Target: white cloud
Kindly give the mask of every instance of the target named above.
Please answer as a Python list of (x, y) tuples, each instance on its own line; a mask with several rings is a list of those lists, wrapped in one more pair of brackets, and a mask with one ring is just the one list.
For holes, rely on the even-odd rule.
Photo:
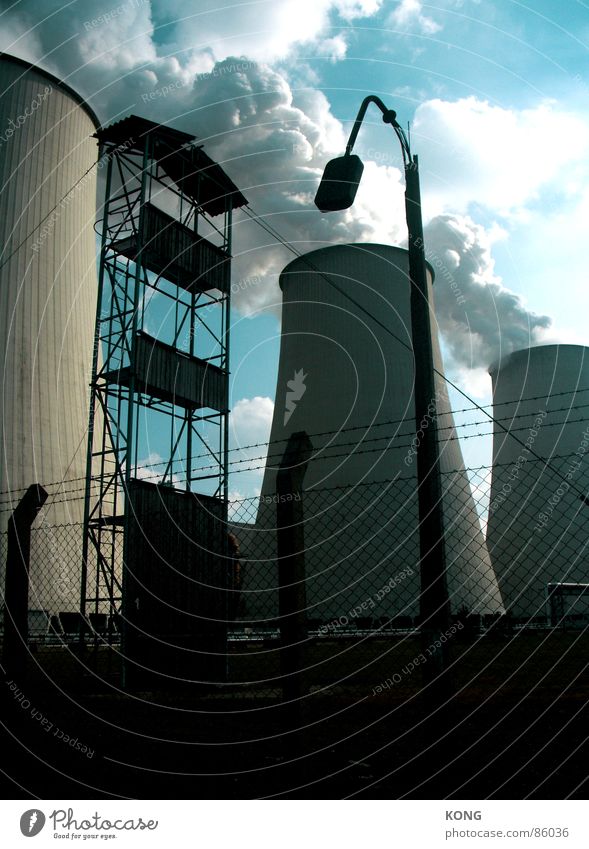
[[(49, 0), (47, 12), (56, 13), (37, 31), (39, 59), (51, 55), (52, 70), (80, 89), (106, 121), (134, 112), (197, 134), (209, 153), (223, 164), (257, 212), (261, 212), (301, 252), (326, 244), (358, 240), (389, 241), (398, 235), (395, 216), (402, 222), (400, 171), (368, 164), (355, 207), (343, 214), (322, 217), (313, 204), (314, 195), (327, 160), (343, 152), (347, 138), (326, 97), (315, 88), (293, 90), (287, 76), (258, 60), (285, 52), (293, 43), (308, 39), (313, 51), (328, 48), (333, 59), (344, 55), (345, 37), (328, 26), (330, 14), (337, 13), (349, 21), (377, 12), (381, 0), (283, 0), (232, 6), (230, 13), (211, 1), (199, 5), (198, 12), (184, 0), (140, 4), (96, 26), (97, 8), (88, 0), (81, 0), (71, 9), (61, 11), (58, 0)], [(277, 283), (279, 272), (294, 255), (253, 224), (237, 223), (233, 247), (235, 280), (262, 277), (264, 285), (240, 288), (233, 302), (245, 315), (281, 300)], [(7, 17), (25, 33), (36, 12), (32, 0), (24, 0)], [(248, 35), (252, 27), (260, 29), (260, 21), (267, 32), (258, 38)], [(161, 44), (162, 34), (168, 34), (168, 44)]]
[(442, 26), (423, 13), (423, 4), (418, 0), (400, 0), (389, 19), (389, 24), (401, 30), (411, 30), (415, 29), (426, 36), (433, 35), (441, 30)]
[(346, 55), (348, 46), (346, 39), (341, 33), (335, 36), (318, 41), (315, 50), (316, 54), (335, 62), (344, 59)]
[(384, 0), (334, 0), (334, 7), (344, 19), (350, 21), (364, 17), (369, 17), (377, 13), (384, 3)]
[(164, 39), (161, 52), (209, 51), (216, 60), (222, 60), (231, 55), (246, 55), (255, 60), (265, 62), (283, 59), (298, 45), (309, 45), (330, 35), (331, 24), (335, 12), (349, 22), (375, 14), (381, 6), (382, 0), (262, 0), (240, 4), (219, 2), (219, 0), (200, 0), (197, 7), (186, 0), (153, 0), (154, 20), (162, 19), (165, 24), (158, 36), (158, 41)]
[(345, 35), (337, 30), (337, 21), (343, 18), (348, 22), (374, 14), (380, 7), (382, 0), (259, 0), (242, 4), (209, 0), (201, 0), (196, 8), (190, 0), (131, 0), (103, 9), (93, 0), (80, 0), (65, 6), (58, 0), (44, 0), (42, 16), (36, 0), (21, 0), (3, 11), (0, 49), (40, 64), (71, 84), (108, 118), (122, 111), (137, 110), (142, 93), (153, 88), (151, 77), (155, 71), (159, 87), (175, 81), (193, 82), (195, 74), (209, 72), (215, 63), (231, 56), (246, 56), (251, 60), (265, 62), (286, 59), (298, 45), (313, 52), (321, 43), (333, 61), (345, 57)]
[(571, 180), (570, 191), (574, 191), (582, 172), (587, 180), (586, 152), (589, 141), (589, 121), (557, 107), (554, 103), (543, 103), (534, 108), (521, 110), (505, 109), (471, 97), (451, 102), (434, 99), (420, 105), (416, 111), (412, 131), (415, 148), (422, 152), (421, 164), (427, 212), (432, 215), (448, 210), (466, 212), (471, 204), (478, 204), (506, 217), (521, 216), (527, 206), (537, 200), (542, 190), (558, 182), (567, 172)]
[[(454, 362), (452, 368), (453, 381), (473, 398), (482, 403), (490, 403), (492, 386), (490, 376), (486, 368), (471, 368), (458, 365)], [(461, 397), (459, 408), (464, 406), (464, 396)]]
[[(343, 153), (347, 137), (324, 94), (315, 87), (295, 88), (290, 74), (300, 73), (291, 61), (290, 71), (271, 68), (264, 60), (288, 56), (297, 43), (316, 53), (326, 49), (334, 60), (345, 56), (346, 37), (336, 25), (374, 14), (382, 6), (380, 0), (265, 0), (229, 8), (214, 0), (202, 0), (197, 9), (186, 0), (130, 4), (107, 23), (92, 24), (98, 17), (94, 0), (80, 0), (72, 7), (62, 8), (58, 0), (46, 0), (44, 25), (28, 31), (39, 14), (33, 0), (24, 0), (3, 15), (3, 49), (11, 50), (11, 39), (22, 36), (13, 51), (42, 62), (88, 96), (107, 121), (117, 114), (135, 112), (197, 134), (209, 153), (223, 164), (255, 209), (301, 252), (328, 244), (358, 241), (402, 242), (405, 237), (402, 172), (392, 158), (385, 161), (366, 151), (364, 176), (353, 208), (341, 213), (321, 215), (312, 202), (326, 160)], [(477, 369), (498, 353), (541, 339), (548, 323), (545, 317), (534, 316), (495, 274), (490, 253), (492, 244), (535, 213), (534, 206), (545, 192), (554, 191), (575, 199), (589, 184), (585, 153), (589, 139), (589, 121), (551, 102), (518, 112), (470, 97), (454, 101), (428, 100), (417, 109), (411, 135), (421, 160), (424, 209), (427, 217), (452, 216), (428, 228), (430, 249), (440, 251), (446, 265), (466, 289), (467, 309), (438, 281), (436, 288), (440, 322), (456, 365)], [(234, 280), (260, 280), (237, 290), (233, 303), (246, 315), (281, 302), (277, 276), (293, 254), (257, 226), (238, 214), (234, 231)], [(439, 26), (416, 0), (402, 0), (392, 11), (398, 28), (432, 34)], [(477, 228), (472, 218), (478, 204), (502, 222), (489, 229)], [(141, 96), (178, 81), (171, 94), (146, 102)], [(213, 70), (217, 73), (205, 79), (202, 74)]]
[(261, 61), (273, 61), (286, 56), (295, 44), (312, 41), (326, 30), (332, 5), (331, 0), (285, 0), (232, 6), (231, 10), (223, 11), (216, 0), (206, 0), (199, 5), (197, 14), (186, 14), (194, 8), (182, 2), (183, 19), (175, 25), (173, 47), (178, 48), (197, 46), (210, 48), (216, 58), (220, 60), (230, 55), (247, 54), (251, 58)]
[[(162, 456), (156, 452), (150, 452), (147, 456), (139, 460), (135, 475), (137, 479), (147, 481), (156, 485), (161, 482), (168, 462), (163, 460)], [(166, 483), (171, 483), (177, 487), (181, 487), (185, 485), (178, 475), (172, 474), (171, 482), (169, 476), (166, 479)]]
[[(449, 355), (447, 366), (473, 370), (486, 369), (495, 361), (515, 350), (541, 343), (544, 335), (551, 325), (551, 320), (546, 316), (537, 315), (527, 309), (522, 299), (504, 286), (495, 272), (491, 251), (492, 237), (498, 238), (498, 230), (491, 230), (491, 238), (484, 228), (465, 216), (445, 215), (434, 218), (425, 229), (426, 255), (435, 272), (434, 294), (436, 315)], [(475, 382), (479, 379), (473, 375), (470, 382)]]
[(80, 33), (76, 41), (80, 56), (84, 63), (92, 62), (95, 67), (123, 71), (135, 68), (139, 55), (143, 61), (156, 61), (157, 54), (152, 40), (153, 32), (149, 3), (126, 2), (108, 11), (87, 8), (90, 14), (89, 18), (83, 21)]
[[(323, 169), (328, 160), (343, 153), (347, 141), (342, 126), (334, 117), (324, 95), (315, 89), (293, 92), (285, 76), (265, 65), (255, 64), (238, 73), (224, 73), (236, 60), (232, 57), (217, 65), (218, 76), (198, 81), (191, 96), (192, 107), (196, 112), (201, 137), (214, 156), (222, 163), (245, 194), (254, 210), (259, 213), (301, 252), (329, 244), (357, 241), (399, 241), (405, 232), (401, 175), (399, 168), (380, 166), (368, 161), (355, 205), (343, 213), (320, 215), (313, 202)], [(262, 277), (263, 285), (239, 287), (234, 296), (234, 305), (245, 314), (251, 314), (266, 304), (280, 305), (281, 298), (277, 283), (279, 272), (294, 255), (256, 224), (245, 221), (242, 213), (234, 233), (234, 280)]]
[(5, 11), (2, 15), (2, 25), (0, 29), (0, 51), (17, 56), (32, 63), (36, 63), (43, 54), (43, 50), (39, 33), (34, 31), (30, 26), (30, 21), (19, 16), (12, 17)]
[(245, 493), (247, 497), (258, 494), (266, 463), (267, 451), (274, 409), (274, 403), (269, 397), (256, 396), (252, 398), (243, 398), (235, 403), (230, 415), (230, 443), (231, 447), (230, 460), (230, 468), (232, 487), (236, 492)]
[(266, 443), (269, 439), (274, 407), (274, 402), (268, 397), (256, 396), (252, 398), (242, 398), (234, 404), (230, 417), (230, 423), (233, 443), (237, 446), (244, 446), (255, 443)]

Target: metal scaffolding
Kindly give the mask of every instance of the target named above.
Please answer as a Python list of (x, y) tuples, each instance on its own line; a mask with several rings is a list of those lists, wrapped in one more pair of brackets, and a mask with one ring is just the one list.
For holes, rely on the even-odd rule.
[(226, 521), (227, 497), (228, 406), (231, 212), (247, 202), (220, 166), (211, 160), (192, 136), (134, 116), (97, 131), (100, 167), (105, 169), (105, 194), (102, 221), (98, 303), (91, 388), (81, 599), (81, 613), (107, 613), (114, 622), (122, 609), (124, 548), (132, 510), (130, 493), (138, 480), (185, 493), (197, 493), (217, 506), (214, 513)]

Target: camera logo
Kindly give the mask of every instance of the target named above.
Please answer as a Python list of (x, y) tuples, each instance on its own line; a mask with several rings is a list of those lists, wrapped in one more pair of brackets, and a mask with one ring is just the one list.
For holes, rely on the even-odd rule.
[(305, 380), (307, 376), (302, 369), (295, 372), (292, 380), (287, 381), (287, 387), (289, 391), (286, 394), (284, 422), (285, 427), (294, 412), (298, 403), (302, 398), (306, 390)]
[(45, 825), (46, 819), (42, 811), (37, 809), (31, 809), (22, 814), (20, 821), (20, 828), (23, 835), (29, 837), (33, 837), (39, 834)]

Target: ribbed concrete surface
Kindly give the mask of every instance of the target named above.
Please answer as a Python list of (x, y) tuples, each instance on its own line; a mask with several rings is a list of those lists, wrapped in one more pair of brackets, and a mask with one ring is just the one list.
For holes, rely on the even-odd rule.
[[(20, 490), (35, 482), (45, 485), (52, 494), (36, 523), (39, 546), (33, 549), (33, 582), (39, 594), (31, 599), (30, 607), (60, 607), (79, 595), (80, 540), (64, 549), (63, 534), (48, 530), (55, 525), (82, 521), (88, 406), (88, 392), (97, 290), (95, 223), (96, 207), (96, 156), (95, 123), (90, 113), (67, 88), (60, 87), (51, 76), (4, 55), (0, 57), (0, 312), (0, 443), (2, 455), (0, 487), (5, 510), (15, 506)], [(9, 514), (1, 513), (3, 528)], [(6, 490), (17, 490), (7, 497)]]
[[(493, 385), (494, 415), (504, 426), (495, 425), (493, 445), (493, 472), (487, 542), (506, 606), (517, 617), (546, 616), (546, 591), (548, 582), (589, 582), (587, 555), (589, 544), (589, 508), (578, 497), (589, 490), (589, 348), (573, 345), (549, 345), (515, 351), (490, 369)], [(577, 608), (587, 612), (589, 605), (585, 599)]]
[[(270, 453), (280, 455), (291, 432), (306, 430), (320, 455), (310, 463), (305, 482), (306, 491), (305, 536), (309, 615), (325, 621), (343, 614), (375, 595), (391, 578), (402, 575), (394, 589), (364, 616), (418, 615), (419, 547), (415, 458), (410, 445), (415, 434), (409, 286), (406, 251), (386, 245), (360, 244), (324, 248), (291, 262), (282, 273), (283, 304), (281, 349)], [(437, 379), (443, 485), (449, 586), (453, 608), (484, 612), (501, 611), (501, 601), (463, 463), (443, 379)], [(274, 584), (276, 569), (269, 546), (275, 515), (276, 470), (269, 464), (265, 473), (257, 529), (240, 528), (238, 534), (247, 555), (265, 552), (268, 562), (248, 564), (247, 601), (250, 611), (260, 614), (270, 595), (254, 591)], [(305, 390), (293, 404), (293, 378), (303, 372)], [(437, 369), (444, 373), (437, 332), (433, 326), (434, 358)], [(360, 304), (368, 315), (330, 284), (330, 279)], [(411, 578), (403, 574), (408, 565), (414, 570)], [(377, 316), (384, 328), (375, 323), (369, 315)], [(361, 483), (384, 482), (365, 487)]]

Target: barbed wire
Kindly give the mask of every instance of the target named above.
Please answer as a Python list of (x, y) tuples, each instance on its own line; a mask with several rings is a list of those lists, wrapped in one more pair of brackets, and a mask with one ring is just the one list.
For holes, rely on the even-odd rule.
[[(322, 271), (314, 265), (307, 255), (303, 255), (299, 250), (282, 238), (280, 233), (271, 226), (259, 220), (259, 216), (252, 210), (252, 216), (247, 208), (243, 210), (247, 215), (258, 223), (269, 233), (302, 260), (306, 266), (317, 274), (344, 297), (352, 303), (363, 313), (413, 355), (413, 347), (398, 336), (377, 317), (370, 312), (366, 307), (350, 295), (350, 293), (337, 284), (328, 273)], [(495, 424), (529, 452), (538, 457), (533, 449), (525, 444), (513, 431), (506, 427), (490, 413), (480, 405), (470, 396), (445, 374), (433, 366), (434, 373), (465, 398), (477, 409), (483, 413)], [(579, 497), (585, 497), (581, 493)]]
[[(315, 432), (309, 435), (310, 439), (363, 430), (369, 431), (373, 429), (405, 422), (406, 418), (381, 422), (367, 423), (334, 430)], [(280, 439), (231, 447), (229, 453), (267, 447), (287, 442), (289, 437)], [(437, 427), (438, 432), (460, 430), (485, 424), (487, 420), (474, 421)], [(589, 418), (567, 419), (560, 421), (543, 421), (542, 428), (555, 427), (564, 425), (589, 423)], [(379, 436), (361, 440), (362, 443), (387, 439), (391, 440), (403, 437), (415, 437), (416, 430), (410, 430), (406, 432), (397, 432), (390, 436)], [(444, 442), (490, 436), (493, 432), (465, 434), (445, 438)], [(43, 484), (44, 489), (85, 480), (85, 475), (60, 481)], [(493, 420), (499, 422), (533, 418), (537, 413), (529, 412)], [(551, 414), (589, 408), (589, 403), (558, 408), (550, 411)], [(168, 459), (153, 463), (147, 463), (136, 466), (136, 470), (152, 469), (170, 464)], [(230, 461), (229, 465), (265, 459), (263, 455), (253, 458), (249, 457)], [(57, 494), (83, 492), (86, 488), (85, 483), (83, 486), (66, 490), (58, 490)], [(25, 486), (17, 489), (0, 490), (1, 495), (26, 492)], [(467, 410), (451, 410), (447, 412), (438, 413), (438, 418), (454, 415)], [(191, 470), (195, 472), (216, 468), (219, 464), (213, 464), (206, 466), (197, 467)], [(211, 456), (209, 451), (193, 456), (193, 461)], [(412, 443), (391, 445), (394, 449), (410, 448)], [(510, 428), (510, 433), (527, 431), (529, 427)], [(360, 444), (356, 442), (338, 443), (338, 448)], [(554, 396), (536, 396), (525, 400), (530, 401), (553, 397)], [(175, 462), (186, 466), (186, 458), (178, 458)], [(95, 475), (90, 479), (98, 485), (101, 476)], [(283, 455), (273, 454), (265, 457), (267, 461)], [(13, 502), (7, 499), (0, 501), (0, 506)], [(537, 461), (547, 459), (536, 456)], [(504, 403), (515, 403), (512, 401)]]
[[(363, 487), (376, 486), (384, 487), (396, 483), (414, 483), (416, 478), (412, 475), (399, 475), (391, 478), (336, 485), (331, 487), (311, 488), (305, 491), (312, 493), (327, 492), (333, 490), (350, 490)], [(445, 477), (460, 474), (477, 474), (481, 477), (502, 468), (509, 468), (514, 466), (513, 461), (473, 467), (460, 467), (448, 470), (441, 470), (440, 474)], [(261, 493), (257, 495), (240, 498), (230, 498), (227, 502), (231, 505), (250, 502), (257, 502), (277, 495), (277, 493)], [(550, 461), (568, 460), (578, 455), (570, 453), (551, 456)], [(77, 526), (82, 526), (82, 522), (74, 522), (48, 526), (54, 528)], [(546, 468), (556, 476), (560, 476), (558, 471), (546, 464)], [(66, 503), (70, 499), (59, 499), (53, 503)], [(357, 453), (374, 453), (379, 449), (369, 449), (371, 450)], [(540, 462), (535, 458), (530, 458), (527, 463)], [(350, 456), (347, 452), (337, 456)], [(0, 510), (0, 513), (11, 512), (7, 510)], [(35, 530), (43, 530), (42, 525)]]
[[(533, 413), (523, 413), (501, 419), (487, 412), (487, 407), (495, 409), (500, 406), (511, 404), (520, 404), (536, 400), (541, 400), (589, 391), (589, 388), (565, 390), (547, 395), (540, 395), (500, 402), (496, 404), (486, 405), (477, 404), (471, 397), (439, 370), (434, 369), (437, 375), (469, 401), (472, 406), (437, 414), (439, 416), (456, 415), (477, 410), (483, 412), (489, 419), (526, 448), (538, 460), (545, 460), (513, 435), (528, 428), (507, 428), (502, 425), (503, 420), (511, 422), (520, 418), (532, 417)], [(242, 210), (249, 218), (299, 258), (303, 259), (309, 268), (321, 276), (334, 288), (380, 326), (397, 341), (412, 353), (412, 348), (359, 302), (343, 289), (327, 274), (319, 269), (293, 245), (284, 238), (275, 227), (267, 222), (251, 207)], [(0, 264), (0, 269), (59, 206), (98, 163), (98, 159), (66, 192), (53, 208), (11, 253)], [(406, 419), (399, 419), (310, 434), (310, 438), (405, 423)], [(268, 442), (256, 443), (246, 446), (231, 447), (230, 451), (244, 451), (286, 442), (285, 438)], [(486, 421), (454, 424), (438, 428), (441, 431), (474, 427), (486, 423)], [(584, 419), (568, 420), (564, 422), (543, 422), (543, 428), (565, 424), (584, 423)], [(136, 469), (152, 469), (160, 465), (169, 465), (169, 460), (163, 460), (159, 463), (139, 465)], [(270, 457), (245, 458), (230, 462), (231, 465), (265, 459), (267, 463)], [(589, 404), (580, 404), (567, 408), (561, 408), (550, 412), (569, 412), (574, 409), (585, 409)], [(463, 439), (481, 438), (492, 435), (492, 432), (471, 434), (462, 434)], [(84, 491), (87, 487), (85, 482), (81, 488), (59, 491), (53, 494), (71, 494)], [(0, 490), (3, 495), (20, 492), (24, 492), (26, 487), (16, 489)], [(55, 481), (44, 484), (44, 488), (63, 486), (64, 481)], [(233, 473), (259, 470), (259, 465), (248, 469), (234, 469)], [(404, 433), (397, 433), (396, 437), (414, 436), (415, 430)], [(204, 471), (219, 465), (196, 467), (195, 472)], [(66, 482), (86, 481), (85, 476), (70, 479)], [(190, 460), (202, 459), (210, 454), (205, 453), (195, 456)], [(388, 437), (375, 437), (363, 442), (379, 441)], [(52, 499), (52, 503), (59, 503), (69, 499)], [(349, 446), (357, 443), (342, 443), (337, 448)], [(410, 445), (394, 445), (396, 449), (410, 447)], [(460, 438), (452, 436), (447, 438), (446, 442)], [(342, 455), (328, 454), (329, 458), (335, 458)], [(179, 458), (177, 463), (186, 463), (186, 459)], [(0, 500), (0, 505), (12, 502)], [(368, 453), (361, 450), (353, 453)], [(313, 459), (328, 459), (325, 457)]]
[[(318, 449), (322, 452), (311, 457), (310, 462), (321, 460), (335, 459), (369, 453), (381, 453), (391, 449), (395, 450), (412, 449), (412, 442), (400, 444), (393, 442), (395, 437), (377, 436), (357, 442), (337, 443)], [(255, 463), (260, 460), (260, 465), (249, 466), (245, 468), (232, 468), (231, 474), (239, 474), (272, 467), (273, 461), (280, 461), (283, 455), (281, 452), (253, 457), (244, 457), (229, 461), (228, 465), (233, 467), (246, 463)], [(569, 454), (551, 455), (548, 459), (532, 454), (526, 462), (541, 462), (547, 465), (557, 459), (575, 457), (574, 453)], [(451, 436), (445, 438), (443, 444), (451, 442), (492, 435), (492, 431), (485, 434), (478, 433), (469, 435)], [(218, 468), (217, 464), (210, 464), (190, 469), (191, 478), (198, 473)], [(563, 424), (586, 423), (585, 418), (552, 423), (544, 422), (542, 427), (558, 426)], [(86, 492), (86, 485), (75, 488), (56, 492), (55, 495), (82, 493)], [(358, 446), (382, 441), (389, 440), (388, 445), (367, 449), (359, 448)], [(148, 481), (161, 478), (161, 473), (156, 472), (152, 474), (142, 475), (140, 479)], [(100, 478), (94, 476), (91, 485), (95, 495), (100, 486)], [(139, 465), (136, 470), (153, 469), (162, 463)], [(68, 501), (81, 500), (81, 496), (77, 499), (67, 498), (61, 499), (53, 498), (52, 504), (63, 503)], [(496, 464), (486, 467), (480, 466), (491, 471), (504, 465), (513, 465), (513, 461), (505, 464)], [(355, 447), (354, 452), (332, 453), (332, 451)], [(185, 463), (182, 472), (186, 470), (185, 458), (178, 458), (177, 463)], [(276, 443), (259, 443), (262, 448)], [(522, 427), (513, 430), (524, 431), (530, 428)], [(14, 501), (0, 501), (1, 506)], [(0, 510), (1, 514), (12, 510)], [(258, 444), (247, 447), (258, 447)], [(244, 448), (234, 450), (245, 450)]]

